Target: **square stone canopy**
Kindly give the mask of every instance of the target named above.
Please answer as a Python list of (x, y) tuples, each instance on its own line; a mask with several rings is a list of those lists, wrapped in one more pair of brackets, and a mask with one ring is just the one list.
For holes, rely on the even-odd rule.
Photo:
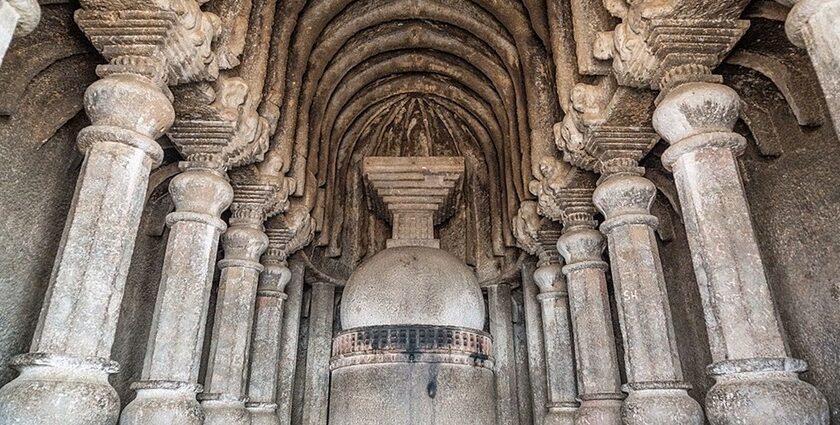
[(363, 162), (363, 173), (367, 184), (370, 207), (375, 213), (392, 224), (392, 237), (385, 243), (388, 248), (400, 246), (423, 246), (439, 248), (439, 242), (434, 235), (434, 226), (441, 224), (453, 215), (461, 194), (465, 166), (463, 157), (366, 157)]

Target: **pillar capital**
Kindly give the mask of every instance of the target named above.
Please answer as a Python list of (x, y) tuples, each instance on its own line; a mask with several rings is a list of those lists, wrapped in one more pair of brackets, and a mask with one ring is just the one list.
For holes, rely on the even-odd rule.
[[(81, 130), (77, 137), (77, 145), (80, 151), (86, 155), (93, 146), (103, 142), (116, 143), (140, 149), (151, 159), (153, 166), (160, 164), (163, 156), (163, 151), (155, 139), (159, 138), (174, 121), (174, 111), (168, 97), (149, 79), (141, 75), (119, 74), (98, 80), (89, 86), (85, 93), (85, 109), (92, 125)], [(145, 105), (141, 109), (136, 105)]]
[(128, 73), (145, 76), (163, 88), (167, 85), (177, 85), (190, 82), (215, 79), (218, 75), (218, 65), (215, 54), (211, 51), (211, 44), (219, 32), (220, 22), (218, 17), (201, 10), (198, 2), (191, 0), (166, 0), (158, 2), (132, 2), (127, 8), (125, 3), (102, 0), (81, 0), (81, 8), (75, 13), (76, 22), (93, 44), (109, 62), (96, 68), (99, 76)]
[(305, 205), (297, 204), (292, 206), (288, 212), (274, 217), (266, 222), (266, 228), (265, 232), (268, 238), (268, 247), (262, 257), (262, 263), (265, 268), (260, 278), (258, 290), (262, 293), (274, 292), (282, 294), (291, 277), (287, 262), (288, 256), (309, 244), (314, 236), (315, 222)]
[(656, 195), (656, 187), (651, 181), (641, 176), (627, 175), (615, 175), (601, 182), (593, 193), (593, 202), (604, 215), (606, 220), (602, 227), (612, 228), (614, 220), (622, 217), (645, 216), (644, 223), (655, 227), (656, 220), (649, 212)]
[(567, 296), (567, 288), (566, 281), (563, 275), (561, 263), (552, 263), (537, 268), (534, 273), (534, 280), (540, 290), (540, 297), (546, 297)]
[(268, 122), (257, 113), (255, 103), (248, 84), (241, 77), (227, 77), (223, 76), (213, 83), (196, 83), (175, 89), (175, 107), (177, 118), (167, 134), (186, 159), (184, 166), (188, 168), (200, 168), (223, 171), (230, 168), (244, 166), (261, 160), (268, 147)]
[(579, 228), (565, 233), (558, 239), (557, 244), (558, 250), (565, 259), (567, 266), (564, 267), (564, 271), (567, 272), (583, 263), (598, 263), (592, 265), (606, 270), (606, 264), (601, 258), (606, 247), (605, 238), (599, 231), (592, 229)]
[(629, 5), (617, 2), (608, 7), (611, 13), (623, 21), (613, 31), (601, 33), (596, 54), (602, 59), (613, 59), (613, 72), (620, 85), (658, 90), (669, 84), (671, 70), (689, 64), (711, 70), (718, 65), (743, 35), (749, 26), (748, 21), (738, 19), (744, 7), (744, 2), (733, 0), (671, 0), (663, 2), (634, 2)]
[(227, 228), (226, 224), (219, 218), (221, 214), (230, 204), (233, 198), (233, 191), (227, 179), (219, 173), (199, 171), (188, 169), (172, 179), (169, 186), (169, 192), (175, 206), (176, 210), (167, 216), (167, 223), (171, 226), (174, 222), (182, 220), (194, 221), (211, 225), (223, 231)]

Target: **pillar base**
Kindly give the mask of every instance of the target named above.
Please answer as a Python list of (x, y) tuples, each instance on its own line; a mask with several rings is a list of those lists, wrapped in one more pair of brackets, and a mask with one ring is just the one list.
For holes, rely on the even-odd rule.
[(621, 420), (621, 410), (624, 398), (623, 394), (589, 394), (581, 397), (581, 403), (576, 415), (574, 425), (622, 425)]
[(574, 425), (574, 420), (578, 407), (578, 403), (552, 403), (554, 404), (549, 404), (547, 413), (544, 420), (544, 425)]
[(691, 386), (682, 382), (639, 382), (625, 385), (623, 389), (628, 395), (622, 407), (621, 414), (624, 425), (704, 425), (703, 411), (699, 403), (688, 395), (687, 391)]
[(251, 419), (251, 425), (280, 425), (280, 421), (276, 411), (277, 411), (277, 403), (250, 402), (246, 404), (246, 408), (250, 415)]
[(202, 425), (205, 417), (200, 405), (196, 399), (196, 394), (202, 391), (202, 386), (193, 383), (174, 381), (143, 381), (132, 384), (131, 388), (137, 391), (136, 398), (125, 407), (120, 418), (120, 425)]
[(73, 356), (47, 353), (29, 353), (14, 357), (9, 364), (21, 373), (18, 377), (0, 389), (0, 424), (31, 425), (116, 425), (119, 416), (120, 402), (118, 395), (108, 381), (108, 375), (117, 372), (119, 367), (116, 362), (103, 358), (85, 358)]
[(798, 374), (808, 369), (805, 361), (789, 358), (756, 358), (721, 362), (709, 365), (708, 372), (717, 382), (707, 393), (706, 404), (709, 422), (714, 425), (782, 425), (786, 424), (809, 425), (828, 425), (830, 418), (829, 407), (825, 398), (814, 386), (799, 379)]
[(250, 415), (245, 406), (245, 400), (233, 400), (221, 398), (219, 394), (206, 394), (202, 399), (201, 406), (203, 407), (206, 417), (203, 425), (250, 425)]

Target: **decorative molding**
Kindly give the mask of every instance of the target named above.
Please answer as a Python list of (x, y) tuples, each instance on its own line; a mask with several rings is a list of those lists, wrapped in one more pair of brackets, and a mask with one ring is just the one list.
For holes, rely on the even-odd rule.
[(221, 76), (214, 84), (198, 83), (176, 89), (175, 94), (176, 121), (168, 133), (170, 138), (188, 162), (188, 166), (224, 170), (262, 161), (269, 145), (268, 122), (258, 114), (247, 84), (242, 78)]
[(146, 76), (160, 85), (177, 85), (196, 81), (213, 80), (218, 77), (218, 63), (210, 45), (218, 34), (220, 25), (219, 17), (202, 11), (194, 0), (167, 0), (132, 3), (132, 9), (125, 9), (125, 4), (106, 0), (81, 0), (81, 8), (76, 13), (76, 22), (109, 63), (98, 67), (98, 74), (102, 76), (119, 73), (132, 73)]

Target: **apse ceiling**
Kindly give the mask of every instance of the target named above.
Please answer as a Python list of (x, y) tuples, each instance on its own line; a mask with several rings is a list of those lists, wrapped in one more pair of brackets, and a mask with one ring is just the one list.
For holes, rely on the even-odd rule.
[[(282, 172), (298, 181), (296, 196), (317, 216), (320, 233), (316, 243), (323, 258), (345, 258), (343, 263), (351, 268), (374, 249), (377, 224), (367, 215), (359, 186), (362, 182), (356, 167), (363, 156), (465, 156), (467, 164), (463, 209), (453, 221), (467, 227), (449, 235), (441, 228), (441, 240), (480, 270), (502, 270), (514, 254), (510, 223), (522, 200), (529, 198), (528, 184), (540, 171), (539, 161), (556, 155), (551, 126), (562, 118), (551, 46), (563, 47), (570, 38), (561, 28), (548, 27), (549, 17), (565, 13), (561, 10), (546, 10), (546, 2), (534, 0), (392, 0), (308, 0), (278, 1), (268, 71), (261, 111), (273, 127), (272, 145), (260, 167), (265, 171)], [(562, 57), (557, 73), (574, 74), (573, 54)], [(455, 235), (466, 233), (460, 241)]]

